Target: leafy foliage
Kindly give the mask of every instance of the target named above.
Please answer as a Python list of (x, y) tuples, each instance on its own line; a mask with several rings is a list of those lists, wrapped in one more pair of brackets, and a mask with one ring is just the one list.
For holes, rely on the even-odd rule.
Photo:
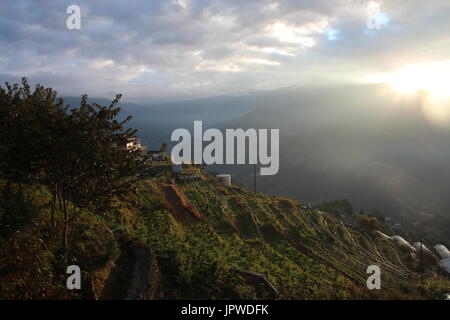
[[(117, 147), (126, 143), (128, 139), (134, 136), (136, 130), (124, 129), (124, 125), (131, 117), (120, 122), (116, 119), (121, 109), (117, 106), (121, 96), (117, 95), (109, 106), (88, 103), (86, 95), (82, 96), (79, 107), (64, 106), (64, 101), (57, 98), (57, 93), (52, 89), (37, 85), (33, 91), (24, 77), (22, 86), (6, 84), (5, 88), (0, 87), (0, 136), (4, 137), (0, 143), (0, 177), (6, 180), (8, 186), (12, 184), (18, 185), (37, 182), (47, 185), (52, 194), (52, 225), (55, 226), (55, 208), (58, 203), (64, 214), (63, 237), (64, 246), (67, 247), (67, 236), (69, 224), (83, 208), (99, 213), (104, 213), (117, 208), (117, 199), (131, 191), (133, 179), (139, 171), (142, 162), (138, 150), (123, 150)], [(6, 213), (7, 217), (11, 215), (10, 211)], [(72, 208), (69, 213), (70, 204)]]

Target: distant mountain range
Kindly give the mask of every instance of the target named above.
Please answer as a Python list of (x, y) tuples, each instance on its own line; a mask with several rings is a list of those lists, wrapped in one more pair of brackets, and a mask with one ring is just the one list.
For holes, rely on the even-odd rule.
[[(446, 191), (450, 189), (450, 172), (447, 168), (450, 158), (449, 131), (437, 128), (428, 123), (422, 112), (422, 97), (420, 93), (413, 97), (400, 97), (383, 85), (337, 85), (328, 87), (300, 88), (292, 87), (269, 92), (258, 92), (240, 96), (224, 96), (146, 106), (134, 104), (124, 104), (124, 114), (131, 114), (134, 118), (130, 125), (139, 129), (140, 136), (149, 144), (156, 147), (162, 142), (170, 140), (172, 130), (180, 127), (191, 129), (194, 120), (203, 120), (205, 127), (232, 128), (280, 128), (280, 170), (277, 176), (258, 177), (258, 190), (269, 194), (284, 195), (301, 200), (315, 202), (346, 197), (359, 209), (369, 210), (379, 209), (387, 216), (393, 216), (397, 218), (427, 219), (436, 214), (449, 214), (450, 202)], [(248, 166), (212, 166), (211, 170), (234, 173), (234, 180), (251, 185), (253, 169)], [(100, 99), (91, 99), (102, 104), (110, 103)], [(77, 101), (67, 97), (66, 102)]]

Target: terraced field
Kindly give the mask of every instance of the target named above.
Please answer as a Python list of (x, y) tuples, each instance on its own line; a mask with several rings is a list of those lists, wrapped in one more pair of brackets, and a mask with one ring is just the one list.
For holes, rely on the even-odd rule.
[[(329, 216), (318, 213), (314, 211), (300, 209), (300, 203), (286, 199), (282, 200), (244, 190), (237, 187), (226, 189), (219, 187), (213, 182), (205, 180), (184, 185), (185, 190), (191, 200), (199, 207), (207, 204), (208, 212), (216, 215), (210, 221), (221, 221), (222, 226), (216, 225), (219, 230), (226, 224), (245, 238), (264, 237), (260, 230), (263, 226), (269, 224), (277, 227), (274, 231), (280, 235), (279, 241), (288, 241), (297, 250), (304, 254), (319, 260), (350, 278), (361, 283), (365, 283), (367, 278), (366, 270), (369, 265), (376, 264), (382, 268), (387, 279), (397, 281), (401, 279), (411, 279), (415, 274), (407, 269), (402, 262), (395, 247), (387, 241), (379, 241), (369, 233), (355, 227), (347, 227), (341, 222)], [(397, 259), (397, 266), (379, 252), (378, 246), (391, 251)], [(270, 239), (273, 234), (266, 234), (266, 238)]]
[[(171, 262), (160, 264), (167, 298), (234, 298), (339, 299), (377, 297), (402, 297), (406, 295), (415, 296), (415, 288), (419, 282), (419, 276), (411, 270), (413, 266), (407, 253), (400, 250), (391, 242), (377, 238), (373, 233), (356, 226), (347, 225), (328, 214), (314, 210), (302, 209), (302, 203), (288, 199), (274, 197), (235, 187), (224, 187), (217, 184), (213, 178), (205, 178), (201, 180), (179, 183), (178, 187), (192, 206), (205, 218), (196, 224), (183, 223), (174, 218), (170, 208), (163, 206), (164, 193), (158, 180), (145, 181), (141, 194), (144, 202), (141, 214), (145, 222), (136, 228), (136, 234), (147, 242), (157, 253), (171, 257)], [(371, 291), (366, 288), (367, 267), (374, 264), (380, 266), (382, 273), (382, 290)], [(263, 274), (280, 291), (276, 298), (263, 282), (229, 271), (233, 268)]]

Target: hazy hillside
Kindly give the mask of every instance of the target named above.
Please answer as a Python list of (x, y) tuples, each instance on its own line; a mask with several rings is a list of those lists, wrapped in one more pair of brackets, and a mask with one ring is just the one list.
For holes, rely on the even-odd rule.
[[(161, 143), (170, 141), (170, 136), (172, 131), (178, 128), (183, 128), (192, 129), (193, 121), (202, 119), (204, 127), (220, 127), (225, 123), (234, 119), (238, 118), (252, 110), (261, 103), (261, 99), (252, 96), (240, 97), (224, 96), (197, 100), (191, 100), (160, 104), (148, 105), (143, 105), (132, 103), (123, 103), (119, 104), (123, 107), (120, 117), (123, 118), (131, 114), (133, 118), (128, 125), (129, 127), (138, 128), (140, 137), (147, 143), (154, 147), (158, 147)], [(79, 102), (79, 98), (71, 97), (65, 97), (65, 102), (76, 106)], [(89, 101), (95, 101), (100, 104), (109, 105), (110, 101), (104, 99), (90, 98)]]
[[(435, 214), (447, 215), (450, 210), (450, 200), (445, 195), (450, 186), (450, 175), (446, 169), (450, 158), (449, 131), (432, 126), (423, 114), (420, 94), (414, 97), (400, 97), (385, 86), (377, 85), (345, 85), (334, 86), (330, 85), (316, 88), (294, 87), (268, 92), (258, 92), (236, 97), (227, 96), (147, 106), (124, 104), (124, 114), (133, 114), (134, 118), (130, 125), (138, 128), (141, 136), (154, 148), (164, 141), (169, 141), (172, 130), (181, 127), (191, 129), (194, 120), (204, 120), (204, 127), (235, 128), (280, 128), (280, 170), (277, 176), (260, 177), (259, 189), (269, 194), (286, 195), (296, 199), (314, 202), (330, 199), (348, 198), (359, 208), (368, 211), (377, 208), (387, 216), (408, 217), (411, 221), (428, 218)], [(231, 172), (235, 175), (234, 179), (250, 185), (252, 180), (252, 169), (245, 166), (213, 166), (210, 170)]]
[[(387, 215), (397, 216), (415, 214), (414, 220), (432, 214), (447, 214), (450, 210), (450, 203), (445, 195), (450, 185), (449, 173), (445, 169), (450, 157), (450, 149), (448, 145), (449, 131), (436, 129), (426, 122), (420, 111), (420, 104), (416, 101), (397, 100), (391, 95), (379, 96), (378, 92), (383, 92), (383, 87), (375, 86), (362, 87), (353, 87), (334, 89), (319, 89), (305, 96), (290, 89), (283, 93), (292, 97), (292, 102), (284, 106), (263, 107), (227, 125), (237, 127), (280, 128), (281, 144), (280, 173), (275, 177), (261, 177), (260, 190), (280, 194), (311, 201), (339, 198), (350, 198), (359, 208), (370, 209), (377, 208), (385, 211)], [(250, 176), (245, 181), (250, 182)]]

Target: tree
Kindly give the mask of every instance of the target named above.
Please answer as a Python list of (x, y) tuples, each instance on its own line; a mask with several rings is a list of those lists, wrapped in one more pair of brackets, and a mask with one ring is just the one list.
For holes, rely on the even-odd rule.
[(86, 95), (82, 96), (78, 107), (64, 106), (64, 101), (57, 98), (57, 93), (52, 89), (37, 85), (32, 93), (25, 77), (20, 88), (17, 84), (12, 86), (6, 83), (6, 88), (0, 88), (0, 133), (2, 137), (8, 137), (0, 142), (0, 176), (11, 183), (18, 184), (39, 182), (48, 186), (53, 195), (51, 210), (51, 225), (55, 227), (55, 210), (58, 203), (63, 212), (63, 248), (67, 249), (67, 235), (70, 224), (77, 216), (81, 209), (87, 209), (99, 214), (103, 214), (118, 207), (120, 198), (133, 190), (132, 184), (143, 163), (139, 150), (123, 150), (117, 147), (136, 135), (136, 130), (123, 128), (131, 116), (120, 122), (116, 119), (121, 110), (117, 105), (122, 95), (117, 95), (109, 106), (88, 103)]

